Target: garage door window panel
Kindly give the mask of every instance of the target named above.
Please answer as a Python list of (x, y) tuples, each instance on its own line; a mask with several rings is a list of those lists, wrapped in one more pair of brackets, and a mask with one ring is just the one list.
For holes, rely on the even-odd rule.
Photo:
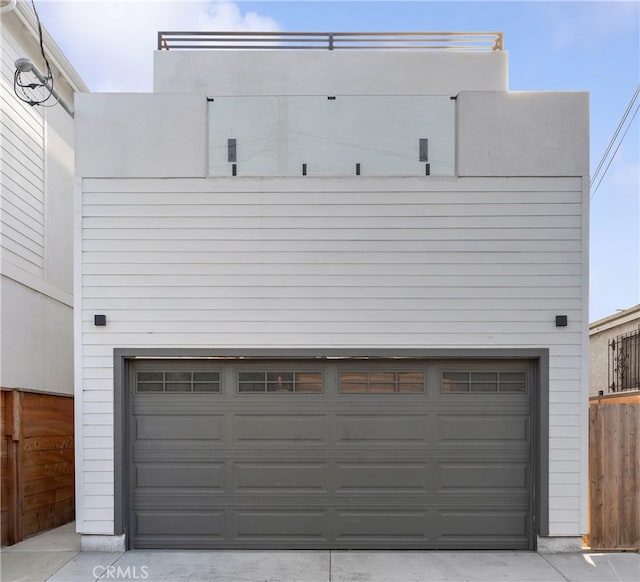
[(322, 373), (317, 371), (239, 371), (237, 378), (237, 388), (239, 393), (323, 393), (323, 380)]
[(526, 378), (526, 372), (502, 371), (474, 371), (446, 370), (442, 372), (442, 377), (441, 392), (446, 393), (522, 393), (527, 391)]
[(403, 372), (395, 371), (340, 371), (340, 392), (345, 394), (372, 393), (380, 394), (399, 393), (423, 393), (425, 390), (425, 374), (421, 371), (407, 371)]
[(187, 393), (202, 392), (221, 393), (221, 381), (220, 372), (170, 371), (139, 371), (136, 375), (136, 389), (138, 393)]

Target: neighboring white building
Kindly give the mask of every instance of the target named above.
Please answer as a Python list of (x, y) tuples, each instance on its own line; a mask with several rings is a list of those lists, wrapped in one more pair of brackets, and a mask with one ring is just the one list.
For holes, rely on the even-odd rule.
[[(3, 439), (2, 543), (15, 542), (23, 537), (73, 519), (73, 236), (73, 119), (61, 106), (33, 107), (19, 100), (14, 93), (15, 60), (19, 58), (30, 58), (40, 71), (44, 71), (35, 14), (29, 4), (21, 0), (17, 2), (2, 2), (0, 103), (1, 181), (1, 259), (0, 266), (1, 324), (0, 385), (2, 389), (3, 427), (5, 407), (15, 419), (20, 418), (21, 427), (12, 429), (11, 447)], [(64, 101), (72, 104), (74, 93), (87, 88), (49, 35), (43, 30), (44, 51), (51, 65), (56, 87)], [(14, 468), (26, 462), (30, 469), (15, 477)], [(51, 439), (35, 445), (27, 440), (43, 435)], [(14, 475), (18, 486), (10, 488), (6, 482)], [(41, 460), (27, 458), (37, 449)], [(27, 75), (23, 79), (38, 82), (35, 77)]]
[(616, 313), (591, 323), (589, 327), (590, 340), (589, 363), (590, 370), (589, 375), (590, 383), (589, 395), (593, 397), (640, 391), (640, 304)]
[(268, 49), (255, 46), (256, 37), (237, 37), (245, 49), (177, 50), (177, 45), (225, 44), (215, 34), (179, 41), (166, 34), (156, 55), (153, 94), (79, 94), (76, 105), (76, 383), (78, 528), (85, 548), (578, 548), (587, 529), (588, 243), (588, 96), (584, 93), (512, 93), (507, 86), (508, 63), (499, 38), (485, 50), (386, 50), (377, 36), (374, 49), (340, 50), (338, 36), (316, 37), (334, 50)]

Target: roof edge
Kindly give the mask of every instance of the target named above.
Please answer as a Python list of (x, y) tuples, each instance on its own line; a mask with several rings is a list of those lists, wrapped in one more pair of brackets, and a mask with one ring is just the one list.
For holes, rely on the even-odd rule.
[(625, 323), (632, 322), (636, 319), (640, 320), (640, 304), (639, 304), (632, 307), (614, 314), (605, 317), (590, 323), (589, 328), (590, 335), (604, 331), (611, 328)]

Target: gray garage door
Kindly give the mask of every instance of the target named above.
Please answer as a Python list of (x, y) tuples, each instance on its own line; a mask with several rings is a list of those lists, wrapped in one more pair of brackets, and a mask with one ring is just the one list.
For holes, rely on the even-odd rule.
[(302, 361), (183, 360), (179, 361), (137, 361), (132, 368), (129, 393), (129, 539), (133, 548), (485, 548), (526, 549), (531, 547), (531, 411), (532, 375), (530, 363), (519, 361), (379, 361), (359, 360)]

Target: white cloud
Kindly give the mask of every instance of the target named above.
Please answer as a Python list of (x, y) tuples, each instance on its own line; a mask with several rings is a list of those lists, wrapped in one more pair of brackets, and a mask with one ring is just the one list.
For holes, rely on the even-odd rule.
[(95, 92), (121, 91), (126, 92), (151, 91), (153, 52), (157, 47), (157, 31), (279, 31), (278, 23), (270, 17), (252, 12), (245, 12), (237, 3), (229, 1), (177, 0), (170, 1), (154, 0), (41, 0), (37, 4), (42, 22), (86, 83)]

